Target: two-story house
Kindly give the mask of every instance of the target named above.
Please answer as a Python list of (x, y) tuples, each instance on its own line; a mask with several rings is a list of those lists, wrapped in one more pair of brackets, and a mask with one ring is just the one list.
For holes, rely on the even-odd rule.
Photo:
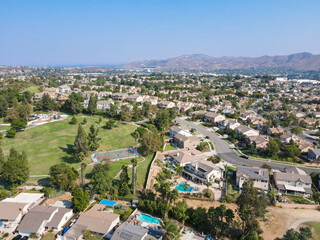
[(205, 184), (214, 182), (215, 178), (221, 180), (223, 176), (224, 167), (222, 165), (218, 165), (206, 160), (202, 160), (200, 161), (194, 162), (186, 165), (183, 172), (182, 171), (182, 176), (189, 180), (191, 180), (197, 183)]
[(311, 187), (312, 185), (312, 180), (310, 176), (306, 174), (306, 172), (296, 167), (289, 167), (285, 169), (285, 172), (275, 172), (274, 174), (274, 178), (275, 184), (278, 190), (278, 193), (289, 194), (293, 195), (306, 196), (310, 196), (312, 193)]
[(204, 116), (204, 120), (207, 122), (216, 123), (218, 123), (225, 120), (226, 119), (225, 116), (218, 113), (212, 112), (206, 112)]
[(269, 173), (267, 169), (266, 169), (255, 167), (238, 166), (236, 172), (236, 184), (239, 188), (241, 191), (244, 182), (249, 179), (252, 179), (254, 183), (254, 187), (264, 191), (267, 191), (269, 186)]
[(173, 141), (174, 139), (174, 143), (180, 148), (189, 150), (194, 149), (200, 144), (200, 139), (196, 136), (186, 136), (180, 133), (179, 133), (175, 135)]

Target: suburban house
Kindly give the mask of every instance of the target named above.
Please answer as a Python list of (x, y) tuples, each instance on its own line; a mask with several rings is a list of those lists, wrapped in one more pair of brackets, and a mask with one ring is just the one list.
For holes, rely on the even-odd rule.
[(314, 112), (313, 114), (315, 118), (320, 118), (320, 112)]
[(240, 117), (239, 115), (239, 118), (244, 121), (248, 121), (247, 120), (250, 116), (254, 116), (254, 114), (250, 112), (241, 110), (239, 113)]
[(115, 231), (112, 236), (111, 240), (129, 240), (127, 239), (134, 240), (152, 240), (157, 239), (161, 240), (163, 235), (158, 233), (162, 233), (142, 226), (136, 225), (126, 222), (125, 222), (119, 226)]
[(309, 149), (308, 154), (308, 160), (312, 162), (316, 162), (319, 163), (320, 161), (320, 149)]
[(2, 201), (3, 202), (23, 203), (26, 204), (26, 207), (28, 210), (35, 206), (39, 204), (43, 199), (44, 194), (36, 193), (21, 193), (19, 194), (13, 198), (7, 198)]
[(205, 155), (204, 155), (199, 151), (195, 149), (193, 150), (191, 150), (177, 151), (169, 154), (170, 157), (173, 162), (180, 165), (180, 166), (184, 166), (191, 163), (203, 160), (207, 160), (205, 159), (209, 158)]
[(73, 240), (82, 239), (83, 233), (85, 230), (89, 230), (93, 234), (101, 237), (105, 237), (113, 231), (114, 227), (118, 225), (120, 221), (120, 215), (111, 213), (104, 210), (105, 205), (99, 204), (95, 204), (92, 208), (85, 212), (81, 214), (79, 218), (76, 222), (64, 235), (64, 239), (69, 240)]
[(98, 92), (96, 91), (85, 91), (81, 94), (86, 98), (89, 99), (90, 97), (98, 94)]
[(187, 127), (183, 126), (179, 126), (175, 125), (171, 127), (170, 128), (169, 136), (172, 138), (177, 134), (179, 133), (186, 136), (192, 136), (192, 135)]
[(154, 98), (149, 98), (144, 100), (144, 103), (148, 102), (152, 105), (157, 105), (158, 101), (157, 98), (153, 97)]
[(102, 91), (103, 92), (98, 92), (98, 100), (102, 99), (109, 96), (112, 96), (112, 92)]
[(241, 125), (235, 128), (236, 132), (237, 130), (238, 135), (245, 135), (249, 137), (250, 136), (259, 136), (259, 131), (253, 129), (244, 125)]
[(134, 95), (129, 95), (126, 99), (127, 102), (132, 102), (136, 103), (141, 102), (144, 100), (143, 96), (141, 96), (136, 94)]
[(58, 231), (60, 231), (62, 230), (65, 223), (72, 217), (73, 213), (72, 209), (63, 207), (58, 207), (58, 211), (53, 217), (50, 222), (47, 223), (46, 228), (51, 229)]
[(261, 150), (267, 149), (266, 148), (269, 141), (268, 137), (260, 136), (250, 136), (246, 138), (245, 141), (248, 144), (252, 144), (254, 145), (256, 149)]
[(189, 150), (194, 149), (200, 144), (200, 139), (196, 136), (186, 136), (180, 133), (179, 133), (175, 135), (173, 139), (175, 144), (180, 148)]
[(216, 123), (218, 123), (225, 120), (226, 119), (225, 116), (214, 112), (206, 112), (204, 116), (204, 120), (207, 122)]
[(284, 129), (280, 127), (268, 127), (267, 130), (267, 134), (271, 136), (272, 135), (279, 135), (283, 133), (284, 131)]
[(285, 169), (285, 172), (275, 172), (274, 175), (274, 181), (279, 193), (296, 195), (303, 196), (310, 196), (312, 193), (311, 187), (312, 185), (312, 181), (310, 176), (304, 171), (303, 170), (296, 167), (289, 167)]
[(183, 102), (179, 101), (176, 106), (176, 110), (179, 112), (183, 113), (187, 111), (187, 110), (192, 108), (195, 105), (191, 102)]
[(185, 165), (184, 171), (182, 172), (182, 176), (189, 180), (191, 180), (197, 183), (205, 184), (214, 182), (215, 178), (221, 180), (223, 176), (224, 168), (222, 165), (218, 165), (211, 162), (212, 161), (205, 160), (201, 160), (199, 161), (193, 162)]
[(114, 104), (114, 101), (111, 99), (107, 100), (103, 100), (97, 101), (97, 109), (101, 110), (105, 110), (110, 109), (110, 104)]
[(237, 120), (233, 119), (227, 119), (225, 120), (220, 122), (219, 124), (219, 128), (224, 129), (230, 129), (234, 130), (236, 127), (240, 126), (240, 124)]
[(194, 115), (203, 115), (208, 111), (202, 110), (197, 110), (199, 111), (194, 111), (189, 113), (188, 116), (191, 117)]
[(72, 90), (71, 90), (70, 86), (69, 86), (66, 84), (59, 86), (58, 89), (59, 93), (62, 94), (71, 94)]
[(238, 166), (236, 172), (236, 184), (239, 188), (241, 191), (244, 182), (249, 179), (252, 179), (254, 183), (254, 187), (261, 190), (266, 191), (268, 191), (269, 183), (269, 173), (267, 169), (257, 168), (259, 167), (254, 167)]
[(37, 94), (36, 92), (33, 98), (33, 101), (37, 101), (41, 100), (44, 94), (44, 92), (38, 92)]
[(289, 144), (291, 140), (296, 141), (299, 139), (298, 136), (292, 133), (288, 133), (284, 134), (280, 136), (280, 140), (284, 143), (285, 143)]
[(0, 220), (4, 226), (8, 228), (10, 226), (11, 226), (15, 229), (20, 221), (21, 219), (28, 210), (27, 205), (27, 203), (4, 202), (2, 200), (0, 203)]
[(54, 207), (50, 206), (45, 206), (37, 205), (28, 212), (23, 218), (17, 229), (18, 233), (24, 235), (29, 235), (33, 233), (42, 236), (46, 228), (50, 228), (58, 230), (58, 231), (62, 229), (62, 227), (68, 220), (73, 214), (72, 209)]
[(126, 99), (128, 96), (128, 94), (124, 93), (114, 93), (112, 97), (114, 101), (115, 100), (122, 101), (126, 100)]
[(158, 108), (162, 109), (166, 109), (173, 108), (175, 107), (175, 103), (170, 101), (162, 101), (157, 104)]

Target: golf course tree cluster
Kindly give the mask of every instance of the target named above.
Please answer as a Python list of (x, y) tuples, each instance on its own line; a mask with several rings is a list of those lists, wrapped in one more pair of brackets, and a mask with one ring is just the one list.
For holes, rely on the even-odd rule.
[(23, 152), (19, 153), (16, 149), (12, 148), (11, 147), (9, 155), (6, 160), (1, 149), (0, 152), (0, 172), (1, 178), (9, 187), (13, 187), (13, 188), (21, 185), (27, 181), (29, 177), (29, 164), (25, 153)]
[(95, 128), (94, 125), (91, 125), (88, 136), (87, 134), (82, 126), (79, 123), (78, 128), (77, 135), (74, 141), (73, 149), (73, 153), (74, 159), (78, 162), (82, 162), (87, 155), (88, 157), (89, 151), (94, 151), (98, 149), (100, 145), (99, 143), (101, 139), (98, 135), (99, 133), (99, 128)]

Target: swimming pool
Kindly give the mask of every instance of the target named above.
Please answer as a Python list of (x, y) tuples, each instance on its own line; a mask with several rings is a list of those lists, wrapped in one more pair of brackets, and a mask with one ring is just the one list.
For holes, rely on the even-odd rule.
[(155, 218), (151, 216), (144, 214), (140, 214), (139, 217), (140, 220), (143, 221), (148, 222), (152, 224), (156, 224), (160, 225), (160, 219)]
[(194, 188), (190, 186), (189, 185), (187, 189), (185, 189), (185, 182), (181, 182), (175, 189), (177, 189), (179, 191), (189, 193), (189, 192), (193, 191)]

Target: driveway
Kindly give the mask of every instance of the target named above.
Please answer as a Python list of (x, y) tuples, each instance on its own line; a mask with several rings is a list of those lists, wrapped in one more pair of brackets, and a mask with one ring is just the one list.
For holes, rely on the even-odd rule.
[[(288, 164), (282, 163), (277, 163), (259, 160), (251, 159), (247, 159), (240, 157), (238, 153), (230, 147), (228, 143), (223, 140), (217, 135), (211, 131), (201, 126), (189, 121), (180, 118), (176, 118), (175, 121), (190, 128), (194, 128), (201, 134), (205, 136), (209, 136), (210, 140), (213, 144), (218, 155), (225, 161), (232, 164), (239, 166), (252, 166), (261, 167), (262, 163), (266, 163), (274, 169), (283, 171), (287, 166), (293, 166)], [(320, 168), (305, 167), (301, 165), (295, 165), (305, 171), (309, 174), (314, 172), (320, 173)]]

